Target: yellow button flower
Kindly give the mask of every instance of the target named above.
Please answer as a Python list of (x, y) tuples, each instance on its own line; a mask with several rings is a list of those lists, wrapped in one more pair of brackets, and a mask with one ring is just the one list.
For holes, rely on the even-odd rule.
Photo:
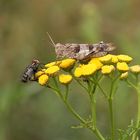
[(51, 62), (45, 65), (46, 68), (53, 66), (58, 65), (62, 62), (60, 61), (53, 61), (55, 62)]
[(69, 84), (72, 80), (72, 76), (67, 74), (68, 75), (64, 74), (60, 74), (62, 75), (59, 75), (59, 79), (60, 83), (65, 84)]
[(74, 72), (74, 76), (79, 78), (80, 77), (82, 76), (82, 68), (81, 67), (77, 67)]
[(111, 62), (112, 58), (112, 55), (110, 54), (103, 56), (98, 59), (103, 63), (107, 63)]
[(140, 65), (135, 65), (130, 67), (130, 71), (134, 73), (140, 73)]
[(99, 58), (92, 58), (89, 62), (89, 64), (95, 64), (96, 65), (98, 70), (104, 65), (99, 61)]
[(39, 71), (35, 73), (35, 77), (37, 78), (43, 74), (45, 73), (43, 71)]
[(45, 70), (45, 73), (49, 75), (53, 75), (57, 73), (60, 69), (58, 66), (51, 66), (53, 67), (49, 67), (49, 68)]
[(98, 67), (94, 64), (86, 64), (88, 65), (83, 65), (81, 66), (82, 70), (82, 74), (83, 76), (87, 76), (91, 75), (96, 72), (97, 68)]
[(64, 69), (66, 69), (70, 68), (75, 64), (76, 60), (75, 59), (71, 59), (70, 58), (62, 60), (59, 66)]
[(117, 63), (119, 61), (117, 56), (116, 55), (112, 55), (112, 61), (111, 59), (112, 63)]
[(122, 80), (127, 78), (128, 76), (128, 72), (125, 72), (121, 74), (120, 79)]
[(43, 86), (44, 85), (46, 85), (48, 81), (49, 77), (45, 74), (41, 75), (38, 79), (38, 83)]
[(101, 69), (101, 73), (104, 74), (109, 74), (116, 69), (115, 68), (113, 65), (104, 65)]
[(128, 71), (129, 69), (129, 68), (126, 62), (118, 62), (117, 65), (117, 69), (120, 71), (125, 72), (123, 71)]
[(118, 60), (122, 62), (122, 61), (127, 62), (131, 62), (132, 61), (132, 57), (131, 57), (127, 55), (119, 55), (117, 56)]

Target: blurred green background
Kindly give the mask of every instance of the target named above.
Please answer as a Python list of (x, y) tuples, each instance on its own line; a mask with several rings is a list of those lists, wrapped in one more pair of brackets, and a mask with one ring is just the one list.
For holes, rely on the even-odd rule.
[[(42, 87), (35, 83), (23, 84), (20, 81), (20, 77), (26, 66), (34, 58), (46, 63), (55, 59), (54, 49), (49, 42), (49, 39), (46, 32), (50, 33), (54, 41), (64, 43), (70, 42), (79, 43), (95, 43), (100, 41), (113, 42), (117, 47), (115, 54), (127, 54), (133, 57), (134, 59), (133, 63), (140, 63), (140, 53), (139, 49), (140, 45), (140, 14), (139, 10), (140, 2), (139, 0), (72, 0), (70, 1), (64, 0), (0, 0), (0, 140), (74, 140), (97, 139), (89, 131), (85, 129), (76, 130), (69, 128), (74, 124), (78, 123), (66, 109), (58, 98), (49, 90)], [(129, 88), (123, 81), (120, 85), (115, 102), (115, 111), (117, 127), (125, 129), (132, 118), (135, 118), (137, 98), (135, 92)], [(88, 117), (89, 110), (88, 98), (77, 85), (72, 84), (70, 99), (72, 104), (84, 117)], [(104, 100), (102, 95), (98, 97), (97, 105), (98, 125), (103, 133), (108, 136), (109, 134), (109, 123), (107, 103)]]

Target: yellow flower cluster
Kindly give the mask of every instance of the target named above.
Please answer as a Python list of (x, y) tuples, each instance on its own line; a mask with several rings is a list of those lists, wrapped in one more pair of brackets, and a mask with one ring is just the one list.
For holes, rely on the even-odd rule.
[(74, 59), (72, 59), (70, 58), (59, 61), (52, 62), (45, 65), (44, 64), (44, 68), (38, 71), (35, 75), (36, 79), (37, 79), (39, 84), (41, 85), (45, 85), (49, 83), (49, 79), (54, 77), (58, 77), (58, 81), (62, 84), (68, 84), (72, 81), (73, 77), (78, 78), (80, 78), (90, 76), (94, 76), (95, 73), (97, 73), (97, 71), (104, 75), (108, 75), (112, 73), (112, 74), (116, 72), (117, 70), (120, 74), (120, 79), (125, 79), (128, 77), (129, 73), (129, 71), (135, 74), (136, 74), (140, 73), (140, 65), (136, 65), (129, 67), (128, 63), (132, 61), (132, 57), (131, 57), (127, 55), (113, 55), (109, 54), (98, 58), (91, 58), (90, 60), (81, 62), (82, 61), (77, 61)]
[(37, 79), (39, 84), (43, 86), (47, 84), (48, 84), (49, 80), (49, 78), (59, 76), (59, 82), (63, 84), (69, 84), (72, 80), (72, 76), (69, 74), (61, 74), (61, 71), (64, 70), (68, 70), (72, 69), (72, 68), (74, 65), (76, 61), (75, 59), (65, 59), (61, 61), (51, 62), (45, 65), (44, 64), (44, 68), (40, 70), (35, 74), (35, 78)]
[(75, 77), (88, 76), (92, 75), (97, 71), (101, 70), (101, 73), (105, 75), (107, 75), (111, 73), (116, 70), (118, 70), (120, 72), (125, 72), (129, 71), (129, 67), (127, 63), (133, 60), (132, 59), (130, 56), (126, 55), (113, 55), (109, 54), (107, 55), (106, 55), (102, 57), (97, 58), (93, 58), (86, 64), (81, 65), (81, 64), (77, 67), (75, 69), (74, 73)]

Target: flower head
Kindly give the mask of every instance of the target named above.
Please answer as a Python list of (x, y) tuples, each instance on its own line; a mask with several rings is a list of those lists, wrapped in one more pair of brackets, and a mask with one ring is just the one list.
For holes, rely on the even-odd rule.
[(112, 55), (112, 61), (111, 59), (112, 63), (117, 63), (119, 61), (117, 56), (116, 55)]
[(53, 66), (58, 65), (62, 62), (60, 61), (56, 61), (48, 63), (44, 66), (47, 68)]
[(135, 65), (130, 67), (130, 71), (134, 73), (140, 73), (140, 65)]
[(103, 65), (98, 58), (92, 58), (89, 62), (89, 64), (95, 64), (97, 67), (97, 69), (100, 69)]
[(81, 66), (82, 70), (82, 74), (83, 76), (87, 76), (91, 75), (97, 71), (97, 66), (94, 64), (85, 64), (87, 65), (83, 65)]
[(47, 68), (45, 71), (45, 73), (49, 75), (53, 75), (57, 73), (60, 69), (58, 66), (54, 66)]
[(129, 70), (129, 68), (126, 62), (118, 62), (117, 65), (117, 69), (120, 71), (124, 72)]
[(128, 76), (128, 72), (125, 72), (121, 74), (120, 79), (122, 80), (127, 78)]
[(80, 77), (82, 76), (82, 68), (81, 67), (77, 67), (74, 72), (74, 76), (79, 78)]
[(41, 75), (38, 79), (38, 83), (43, 86), (44, 85), (46, 85), (48, 81), (49, 77), (45, 74)]
[(102, 74), (109, 74), (116, 69), (115, 68), (113, 65), (104, 65), (101, 69)]
[(67, 74), (68, 75), (64, 74), (60, 74), (62, 75), (59, 75), (59, 79), (60, 83), (65, 84), (69, 84), (72, 80), (72, 76)]
[(117, 57), (120, 62), (131, 62), (132, 61), (132, 57), (131, 57), (127, 55), (118, 55)]
[(111, 62), (112, 56), (113, 55), (110, 54), (103, 56), (98, 59), (103, 63), (107, 63)]
[(45, 73), (43, 71), (39, 71), (35, 73), (35, 77), (37, 78), (43, 74)]
[(71, 59), (70, 58), (62, 60), (59, 66), (64, 69), (68, 69), (72, 67), (73, 67), (73, 66), (76, 61), (75, 59)]

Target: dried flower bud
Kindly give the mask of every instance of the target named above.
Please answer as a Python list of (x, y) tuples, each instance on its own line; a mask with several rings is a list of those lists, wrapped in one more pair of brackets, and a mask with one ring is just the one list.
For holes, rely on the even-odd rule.
[(130, 67), (130, 71), (134, 73), (140, 73), (140, 65), (135, 65)]

